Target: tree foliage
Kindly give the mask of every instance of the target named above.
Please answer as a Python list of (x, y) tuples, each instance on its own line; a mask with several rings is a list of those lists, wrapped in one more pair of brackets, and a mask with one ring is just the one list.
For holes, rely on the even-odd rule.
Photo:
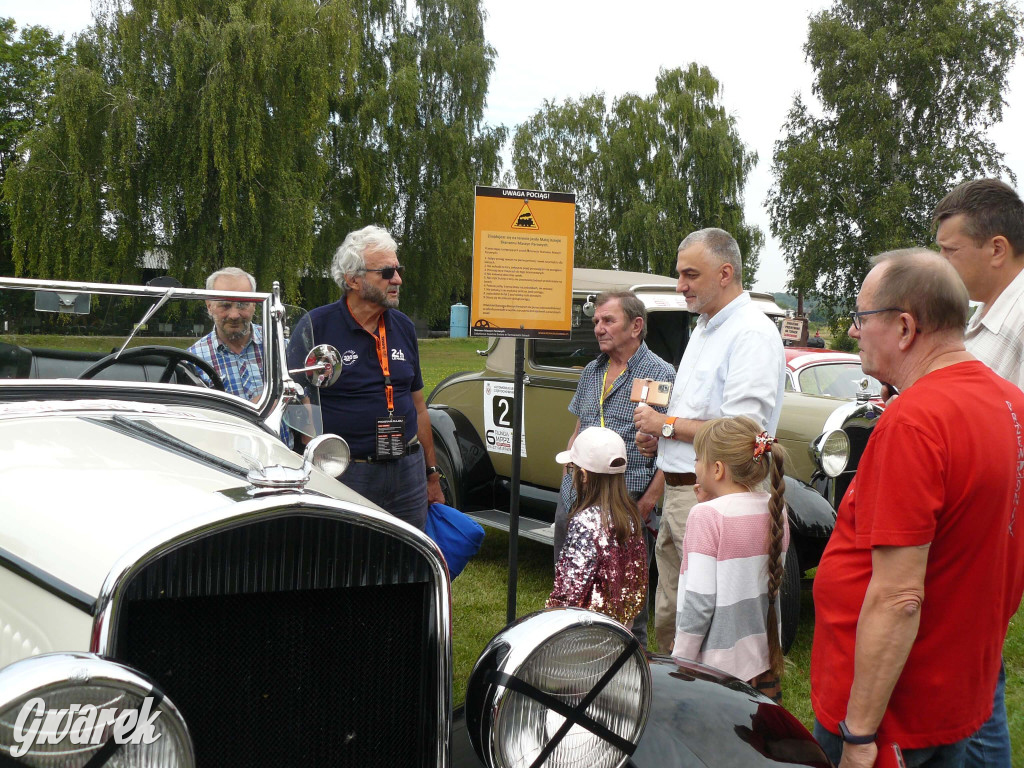
[(324, 270), (347, 232), (371, 222), (390, 228), (399, 242), (399, 259), (410, 268), (403, 290), (403, 309), (411, 306), (430, 320), (446, 316), (452, 300), (464, 297), (471, 280), (474, 185), (494, 183), (500, 170), (498, 155), (506, 130), (482, 126), (484, 102), (495, 53), (485, 42), (480, 0), (419, 0), (411, 17), (404, 13), (405, 4), (380, 0), (361, 0), (357, 8), (362, 28), (361, 63), (350, 87), (334, 95), (333, 115), (326, 144), (332, 170), (324, 197), (314, 259), (318, 270)]
[(0, 18), (0, 276), (14, 273), (11, 255), (12, 242), (9, 203), (1, 192), (8, 170), (22, 161), (18, 146), (26, 134), (38, 126), (44, 117), (43, 106), (54, 85), (56, 68), (64, 53), (63, 38), (52, 34), (43, 27), (26, 27), (17, 34), (14, 19)]
[(773, 161), (774, 184), (768, 199), (772, 233), (779, 238), (793, 273), (790, 290), (820, 294), (832, 317), (851, 305), (873, 255), (891, 248), (926, 244), (931, 241), (931, 211), (944, 194), (961, 180), (986, 175), (1012, 174), (985, 131), (1001, 119), (1008, 70), (1022, 47), (1020, 13), (1009, 2), (962, 0), (842, 0), (811, 18), (805, 51), (816, 72), (812, 91), (823, 107), (820, 116), (797, 95), (785, 125), (785, 137), (776, 144)]
[(210, 270), (233, 264), (253, 272), (262, 288), (281, 279), (289, 296), (312, 303), (337, 297), (326, 273), (334, 250), (347, 232), (372, 222), (390, 228), (399, 240), (401, 260), (411, 267), (403, 307), (436, 318), (464, 288), (470, 275), (473, 186), (493, 179), (503, 133), (480, 128), (493, 51), (485, 45), (479, 0), (420, 0), (415, 4), (389, 0), (194, 0), (108, 0), (92, 28), (75, 42), (73, 63), (62, 72), (47, 123), (27, 139), (28, 161), (7, 185), (15, 206), (15, 261), (19, 271), (39, 276), (120, 281), (137, 279), (142, 255), (153, 250), (168, 254), (170, 274), (198, 286)]
[(573, 192), (576, 196), (575, 263), (579, 266), (606, 268), (613, 267), (612, 233), (605, 190), (604, 154), (607, 150), (606, 121), (606, 108), (603, 94), (595, 94), (559, 103), (545, 100), (540, 110), (516, 128), (512, 148), (512, 165), (516, 180), (512, 183), (519, 188)]
[(741, 142), (733, 119), (720, 104), (721, 87), (708, 69), (692, 63), (687, 69), (661, 70), (652, 95), (623, 94), (606, 110), (603, 95), (598, 94), (558, 104), (547, 102), (531, 119), (516, 129), (512, 157), (518, 185), (577, 192), (577, 231), (576, 264), (668, 274), (675, 267), (676, 249), (683, 236), (696, 229), (715, 225), (731, 232), (739, 241), (744, 258), (744, 284), (750, 286), (755, 278), (764, 235), (743, 220), (742, 191), (758, 157)]

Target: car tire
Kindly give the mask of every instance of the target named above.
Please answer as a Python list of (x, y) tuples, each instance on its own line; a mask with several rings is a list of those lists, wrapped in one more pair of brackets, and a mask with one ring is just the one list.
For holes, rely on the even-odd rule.
[(442, 474), (440, 481), (445, 498), (445, 504), (461, 511), (460, 503), (461, 501), (458, 480), (455, 476), (452, 461), (443, 442), (435, 434), (434, 438), (435, 452), (435, 457)]
[(801, 606), (801, 580), (802, 572), (797, 551), (792, 547), (787, 551), (784, 567), (783, 579), (779, 603), (781, 611), (782, 629), (780, 640), (783, 653), (788, 653), (795, 639), (799, 622)]

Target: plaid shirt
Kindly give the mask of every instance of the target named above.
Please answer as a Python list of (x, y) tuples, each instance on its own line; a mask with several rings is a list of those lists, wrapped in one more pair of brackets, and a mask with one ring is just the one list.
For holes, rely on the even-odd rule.
[[(613, 383), (603, 405), (604, 426), (617, 432), (627, 446), (627, 469), (625, 475), (627, 489), (636, 499), (645, 492), (656, 472), (655, 458), (642, 456), (636, 446), (633, 416), (636, 404), (630, 401), (632, 381), (637, 378), (671, 382), (676, 374), (673, 367), (650, 350), (643, 342), (627, 362), (626, 369)], [(602, 403), (601, 398), (604, 376), (608, 368), (609, 356), (603, 353), (582, 370), (576, 392), (568, 409), (579, 418), (581, 431), (592, 426), (601, 426)], [(575, 499), (571, 483), (562, 482), (562, 499), (567, 510), (571, 510)], [(665, 413), (665, 407), (657, 407), (658, 412)]]
[[(253, 323), (251, 339), (240, 355), (236, 354), (217, 338), (215, 329), (187, 349), (211, 365), (221, 377), (226, 392), (240, 397), (248, 401), (252, 401), (263, 393), (262, 329)], [(210, 378), (199, 370), (198, 374), (209, 386)]]
[[(262, 350), (263, 344), (263, 335), (261, 326), (252, 324), (252, 337), (240, 354), (236, 354), (217, 337), (215, 329), (192, 345), (188, 350), (211, 365), (221, 377), (225, 391), (251, 402), (261, 395), (264, 387)], [(291, 446), (292, 436), (290, 429), (282, 422), (279, 436), (285, 444)], [(212, 383), (206, 374), (196, 369), (197, 375), (210, 386)]]

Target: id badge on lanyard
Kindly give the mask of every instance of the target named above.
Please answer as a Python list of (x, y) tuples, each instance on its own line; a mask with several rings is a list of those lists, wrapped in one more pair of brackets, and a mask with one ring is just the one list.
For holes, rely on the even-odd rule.
[(378, 334), (375, 340), (378, 359), (384, 376), (386, 401), (389, 413), (387, 417), (379, 417), (376, 421), (376, 459), (394, 459), (402, 456), (406, 453), (405, 432), (405, 417), (394, 417), (394, 397), (393, 386), (391, 382), (388, 358), (388, 350), (383, 315), (378, 319)]

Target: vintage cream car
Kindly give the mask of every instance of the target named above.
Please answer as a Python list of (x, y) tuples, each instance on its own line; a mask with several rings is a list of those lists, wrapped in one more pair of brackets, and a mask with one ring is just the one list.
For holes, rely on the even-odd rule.
[[(466, 708), (452, 711), (451, 587), (442, 554), (425, 535), (370, 504), (338, 481), (350, 458), (343, 439), (317, 433), (317, 388), (296, 385), (293, 376), (329, 386), (339, 374), (333, 349), (287, 334), (299, 316), (274, 293), (230, 293), (163, 287), (60, 283), (0, 278), (0, 615), (0, 765), (110, 768), (348, 766), (352, 768), (466, 766), (772, 765), (789, 761), (825, 765), (820, 749), (795, 718), (738, 681), (698, 665), (646, 658), (627, 629), (607, 617), (576, 609), (554, 609), (522, 618), (502, 632), (482, 653), (469, 683)], [(255, 305), (253, 323), (260, 329), (263, 390), (252, 402), (207, 385), (194, 369), (203, 363), (181, 347), (206, 332), (204, 301)], [(281, 421), (313, 438), (301, 457), (281, 441)], [(301, 372), (284, 367), (286, 344), (310, 351)]]
[[(571, 339), (563, 340), (529, 339), (525, 342), (523, 420), (524, 444), (521, 467), (519, 532), (523, 536), (550, 544), (562, 468), (551, 460), (565, 445), (575, 426), (575, 417), (567, 410), (583, 367), (599, 353), (590, 318), (597, 293), (632, 288), (645, 304), (648, 314), (647, 346), (675, 367), (679, 364), (696, 317), (689, 313), (673, 278), (639, 273), (576, 268), (574, 272)], [(512, 397), (515, 339), (495, 338), (482, 353), (487, 358), (483, 372), (456, 373), (439, 384), (428, 398), (438, 460), (446, 479), (442, 480), (449, 501), (485, 524), (508, 530), (512, 463)], [(852, 446), (843, 428), (851, 414), (864, 411), (863, 403), (792, 391), (787, 387), (777, 436), (789, 455), (786, 496), (792, 537), (783, 590), (783, 643), (787, 649), (794, 638), (799, 618), (801, 574), (817, 565), (835, 523), (835, 508), (855, 470), (861, 444)], [(754, 304), (774, 320), (786, 315), (769, 294), (751, 293)]]

